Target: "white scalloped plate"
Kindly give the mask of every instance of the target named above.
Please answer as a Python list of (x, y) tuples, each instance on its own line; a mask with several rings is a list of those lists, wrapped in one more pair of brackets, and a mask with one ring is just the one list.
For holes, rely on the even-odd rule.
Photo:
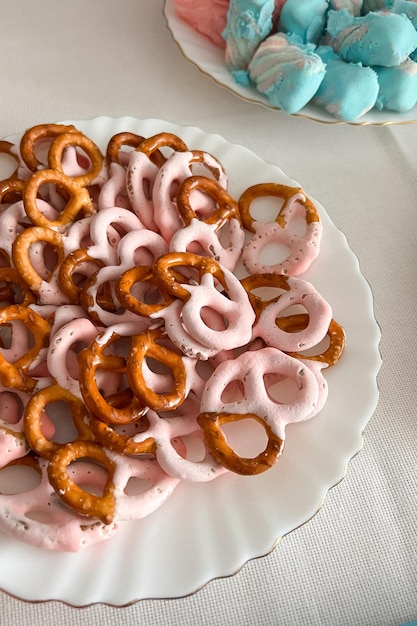
[[(192, 63), (204, 74), (208, 76), (218, 84), (232, 92), (243, 100), (283, 113), (280, 109), (271, 105), (266, 97), (253, 87), (247, 87), (237, 84), (233, 79), (224, 62), (224, 52), (213, 44), (206, 38), (188, 26), (176, 13), (173, 0), (165, 0), (164, 13), (169, 31), (185, 58)], [(349, 124), (358, 126), (367, 125), (373, 125), (408, 124), (417, 122), (417, 105), (409, 111), (402, 114), (374, 109), (357, 120), (352, 122), (345, 122), (338, 120), (325, 111), (322, 107), (309, 103), (305, 108), (293, 115), (328, 124)]]
[[(306, 275), (332, 306), (335, 319), (344, 326), (347, 336), (347, 347), (342, 359), (328, 374), (329, 399), (321, 413), (312, 420), (289, 427), (284, 455), (274, 468), (256, 477), (225, 475), (208, 484), (180, 484), (167, 502), (147, 518), (128, 524), (113, 538), (79, 553), (57, 553), (31, 547), (0, 533), (0, 588), (15, 596), (29, 601), (58, 600), (78, 606), (100, 602), (118, 606), (146, 598), (175, 598), (194, 592), (211, 579), (234, 574), (250, 559), (270, 553), (281, 537), (306, 522), (319, 510), (329, 489), (344, 477), (349, 460), (361, 449), (363, 431), (375, 408), (378, 400), (377, 376), (380, 366), (379, 344), (380, 332), (373, 313), (373, 301), (370, 288), (360, 272), (358, 260), (349, 248), (344, 234), (337, 229), (323, 208), (317, 203), (324, 230), (320, 257)], [(270, 181), (299, 186), (277, 167), (265, 162), (243, 146), (231, 144), (221, 137), (192, 127), (181, 127), (159, 120), (138, 120), (128, 117), (117, 119), (100, 117), (92, 120), (71, 122), (94, 139), (103, 150), (110, 136), (125, 129), (146, 136), (165, 131), (175, 133), (183, 138), (190, 148), (204, 149), (216, 155), (225, 166), (229, 176), (231, 193), (238, 195), (250, 184)]]

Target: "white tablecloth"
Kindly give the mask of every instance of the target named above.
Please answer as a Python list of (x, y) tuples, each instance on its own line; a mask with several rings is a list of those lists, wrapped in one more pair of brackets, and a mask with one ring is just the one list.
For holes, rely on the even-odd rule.
[(162, 118), (182, 125), (194, 125), (246, 146), (269, 162), (277, 164), (322, 203), (337, 226), (344, 231), (374, 294), (375, 314), (383, 334), (380, 346), (383, 362), (379, 377), (380, 402), (364, 433), (363, 449), (349, 464), (346, 478), (329, 492), (318, 515), (283, 539), (270, 555), (249, 562), (234, 576), (213, 581), (189, 597), (167, 600), (144, 600), (120, 609), (100, 604), (78, 609), (59, 602), (29, 603), (0, 592), (0, 625), (52, 626), (71, 623), (88, 626), (140, 624), (223, 625), (245, 624), (356, 625), (394, 626), (417, 619), (417, 397), (416, 393), (417, 315), (416, 311), (417, 271), (417, 125), (378, 127), (327, 125), (281, 114), (244, 102), (210, 80), (185, 60), (169, 33), (162, 12), (163, 0), (75, 0), (63, 2), (51, 0), (0, 0), (0, 137), (20, 132), (33, 124), (66, 119), (86, 119), (100, 115)]

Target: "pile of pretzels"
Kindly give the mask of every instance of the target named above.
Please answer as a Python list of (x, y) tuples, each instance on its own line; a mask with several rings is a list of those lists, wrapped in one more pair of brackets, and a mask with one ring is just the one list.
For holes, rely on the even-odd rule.
[[(0, 153), (15, 162), (14, 173), (0, 183), (0, 474), (23, 470), (33, 475), (31, 486), (0, 491), (0, 529), (28, 543), (48, 549), (75, 551), (113, 535), (127, 521), (145, 517), (166, 501), (180, 481), (209, 481), (226, 472), (254, 476), (272, 467), (283, 452), (286, 425), (311, 418), (320, 411), (327, 399), (327, 384), (323, 372), (337, 363), (346, 345), (343, 328), (333, 319), (331, 306), (309, 282), (300, 277), (319, 255), (322, 231), (318, 211), (302, 189), (275, 183), (253, 185), (238, 198), (230, 196), (226, 171), (216, 157), (203, 150), (190, 149), (179, 136), (165, 132), (146, 138), (128, 131), (110, 137), (104, 155), (91, 138), (70, 124), (42, 124), (28, 129), (18, 143), (0, 141)], [(248, 419), (265, 430), (265, 448), (245, 457), (235, 451), (226, 436), (226, 425), (233, 423), (244, 429)], [(255, 219), (253, 207), (264, 197), (279, 207), (273, 220)], [(272, 246), (287, 251), (269, 264), (264, 249)]]

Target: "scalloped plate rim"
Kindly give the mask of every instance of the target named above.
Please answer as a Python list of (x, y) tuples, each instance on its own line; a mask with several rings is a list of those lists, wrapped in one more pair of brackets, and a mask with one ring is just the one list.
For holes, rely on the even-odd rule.
[[(381, 362), (379, 348), (380, 330), (374, 316), (371, 288), (360, 272), (359, 260), (349, 247), (346, 235), (335, 226), (322, 206), (316, 203), (325, 227), (323, 238), (325, 256), (344, 259), (339, 270), (347, 281), (346, 290), (353, 281), (355, 295), (360, 294), (360, 319), (366, 330), (363, 342), (355, 320), (348, 318), (345, 325), (348, 336), (368, 368), (360, 376), (355, 373), (359, 386), (365, 375), (366, 383), (358, 393), (364, 395), (360, 415), (354, 415), (355, 425), (340, 418), (340, 403), (336, 402), (337, 414), (334, 418), (350, 438), (348, 449), (338, 450), (347, 442), (336, 440), (336, 448), (326, 449), (331, 458), (330, 468), (316, 455), (321, 474), (317, 475), (305, 466), (302, 446), (316, 447), (323, 433), (327, 434), (334, 426), (326, 410), (314, 419), (291, 427), (286, 446), (287, 455), (270, 471), (253, 480), (232, 476), (225, 476), (205, 485), (181, 485), (161, 508), (144, 520), (132, 523), (112, 539), (80, 553), (68, 554), (50, 553), (18, 542), (4, 535), (0, 535), (0, 545), (5, 565), (0, 571), (0, 589), (14, 597), (33, 602), (55, 600), (79, 607), (100, 603), (116, 606), (125, 606), (143, 599), (180, 598), (196, 592), (211, 580), (234, 575), (249, 561), (264, 556), (272, 551), (282, 537), (310, 520), (320, 509), (329, 490), (344, 478), (349, 461), (360, 451), (363, 441), (363, 432), (377, 405), (379, 393), (377, 377)], [(269, 180), (271, 176), (291, 184), (299, 185), (277, 166), (266, 162), (244, 146), (230, 143), (220, 135), (205, 132), (194, 126), (182, 126), (156, 119), (139, 120), (128, 116), (117, 118), (103, 116), (85, 120), (70, 121), (98, 140), (125, 129), (143, 134), (145, 129), (150, 133), (165, 131), (176, 132), (196, 148), (218, 147), (229, 170), (231, 188), (243, 178), (249, 185), (245, 172), (253, 177), (262, 174)], [(147, 576), (156, 577), (154, 565), (149, 557), (146, 566), (139, 564), (139, 554), (146, 560), (148, 542), (157, 528), (160, 532), (157, 543), (165, 549), (162, 557), (173, 551), (179, 559), (177, 544), (189, 540), (191, 546), (186, 553), (189, 560), (188, 566), (177, 565), (165, 581), (153, 580), (150, 586), (143, 578), (145, 566)], [(187, 506), (187, 516), (204, 522), (211, 531), (200, 544), (204, 563), (198, 559), (188, 532), (194, 528), (189, 519), (177, 519), (184, 506)], [(123, 562), (125, 573), (129, 564), (136, 575), (136, 585), (125, 575), (122, 582), (104, 571), (96, 581), (90, 575), (112, 559), (113, 564)], [(283, 511), (277, 500), (279, 491), (289, 489), (281, 478), (294, 482), (294, 476), (304, 483), (289, 492), (294, 501), (291, 511)], [(255, 534), (254, 522), (246, 519), (244, 515), (255, 515), (257, 531), (264, 526), (269, 536), (248, 537), (249, 531)], [(82, 580), (69, 586), (65, 566), (81, 575)], [(244, 508), (248, 495), (264, 508), (260, 511)], [(316, 268), (311, 273), (325, 289), (325, 272), (319, 273)], [(218, 517), (212, 506), (225, 506), (226, 501), (228, 514)], [(259, 485), (268, 485), (268, 498), (258, 497)], [(341, 377), (334, 376), (328, 387), (339, 390)], [(336, 303), (337, 315), (347, 307), (342, 293), (342, 300)], [(232, 171), (235, 157), (239, 157), (239, 177)], [(315, 490), (314, 497), (304, 492), (312, 481)], [(224, 540), (225, 533), (230, 543), (226, 559)], [(130, 541), (136, 537), (134, 559)], [(205, 506), (205, 518), (196, 508)], [(137, 537), (136, 529), (141, 529), (143, 536)], [(347, 361), (357, 357), (348, 355)], [(347, 399), (352, 395), (345, 390)], [(229, 527), (234, 518), (235, 526)], [(229, 500), (223, 500), (226, 492)]]

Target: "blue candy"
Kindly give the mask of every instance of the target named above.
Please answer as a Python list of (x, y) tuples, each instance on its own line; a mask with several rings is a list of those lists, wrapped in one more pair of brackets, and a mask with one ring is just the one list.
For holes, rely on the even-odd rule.
[(329, 0), (287, 0), (281, 10), (279, 25), (279, 31), (298, 36), (303, 43), (312, 43), (317, 44), (321, 38), (325, 25), (326, 15), (329, 5)]
[(392, 13), (369, 13), (362, 17), (354, 17), (345, 10), (340, 11), (330, 11), (328, 16), (327, 31), (331, 38), (331, 45), (343, 60), (354, 63), (361, 63), (367, 66), (377, 65), (389, 67), (401, 64), (417, 47), (417, 32), (410, 20), (405, 16)]
[(398, 66), (389, 68), (379, 67), (374, 68), (377, 74), (380, 87), (378, 96), (375, 107), (380, 110), (385, 109), (401, 113), (407, 112), (415, 106), (417, 101), (417, 63), (408, 58), (405, 62)]
[(328, 46), (319, 46), (316, 51), (326, 64), (326, 73), (314, 98), (314, 102), (324, 107), (329, 113), (342, 120), (350, 122), (355, 120), (371, 110), (375, 104), (379, 89), (377, 74), (373, 69), (357, 64), (346, 63)]

